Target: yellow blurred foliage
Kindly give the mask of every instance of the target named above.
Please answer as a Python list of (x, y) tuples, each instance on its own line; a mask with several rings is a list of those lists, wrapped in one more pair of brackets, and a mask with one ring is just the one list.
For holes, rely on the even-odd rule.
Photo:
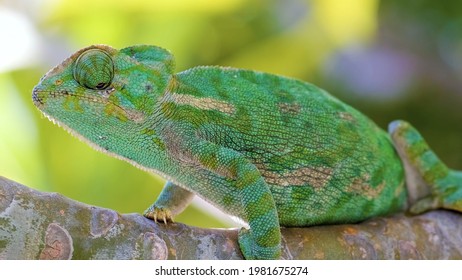
[(79, 15), (86, 13), (98, 13), (102, 15), (107, 11), (116, 10), (121, 10), (127, 13), (135, 12), (158, 13), (195, 13), (199, 12), (208, 14), (215, 13), (221, 13), (236, 9), (244, 5), (246, 1), (242, 0), (221, 0), (217, 1), (203, 0), (157, 0), (153, 1), (139, 0), (132, 0), (128, 1), (124, 0), (114, 0), (110, 1), (98, 0), (87, 0), (71, 1), (70, 0), (57, 2), (57, 6), (55, 1), (49, 1), (48, 9), (59, 11), (58, 16)]
[(254, 69), (304, 79), (308, 79), (313, 74), (332, 52), (349, 44), (363, 44), (373, 37), (377, 28), (377, 18), (378, 0), (353, 0), (349, 1), (327, 0), (305, 0), (310, 9), (300, 21), (283, 32), (260, 41), (235, 55), (232, 59), (226, 62), (234, 66)]
[(370, 39), (375, 34), (377, 27), (377, 17), (379, 0), (352, 0), (348, 1), (328, 0), (312, 0), (314, 7), (314, 22), (323, 32), (323, 34), (329, 38), (333, 44), (337, 46)]

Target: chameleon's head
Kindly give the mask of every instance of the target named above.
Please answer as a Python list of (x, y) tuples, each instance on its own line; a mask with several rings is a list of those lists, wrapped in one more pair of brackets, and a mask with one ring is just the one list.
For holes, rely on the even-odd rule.
[(51, 70), (43, 77), (33, 91), (33, 103), (50, 119), (94, 144), (107, 150), (118, 145), (110, 140), (127, 136), (145, 122), (148, 117), (153, 115), (155, 108), (155, 104), (161, 94), (168, 90), (171, 83), (174, 64), (173, 56), (166, 50), (152, 46), (134, 46), (119, 50), (104, 45), (96, 45), (80, 50)]

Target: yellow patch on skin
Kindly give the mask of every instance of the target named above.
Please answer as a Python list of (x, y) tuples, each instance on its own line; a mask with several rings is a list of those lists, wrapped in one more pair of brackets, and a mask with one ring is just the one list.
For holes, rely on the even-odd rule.
[(356, 120), (355, 119), (350, 113), (346, 112), (339, 112), (340, 118), (341, 118), (348, 121), (352, 122)]
[(357, 178), (353, 180), (352, 184), (349, 185), (346, 189), (347, 192), (350, 192), (362, 195), (363, 196), (370, 200), (377, 198), (381, 193), (384, 189), (386, 185), (385, 181), (384, 181), (376, 187), (372, 187), (369, 183), (370, 176), (367, 174), (361, 178)]
[(281, 113), (297, 114), (300, 113), (301, 107), (300, 105), (296, 103), (292, 104), (288, 103), (278, 103), (278, 106)]
[(277, 173), (266, 170), (263, 166), (257, 166), (260, 171), (265, 180), (269, 184), (283, 186), (304, 186), (308, 184), (315, 189), (319, 189), (325, 187), (328, 183), (332, 176), (333, 171), (331, 168), (323, 167), (304, 167), (294, 170), (282, 173), (282, 174)]
[(128, 119), (136, 123), (140, 123), (144, 121), (145, 118), (143, 113), (140, 112), (135, 110), (126, 109), (114, 104), (115, 103), (106, 103), (105, 109), (105, 113), (108, 115), (114, 116), (118, 118), (119, 120), (123, 121), (127, 121), (127, 118)]
[(171, 93), (170, 97), (173, 102), (179, 105), (188, 105), (203, 110), (216, 110), (226, 114), (234, 114), (236, 110), (233, 105), (221, 100), (217, 100), (209, 97), (197, 97), (185, 94)]

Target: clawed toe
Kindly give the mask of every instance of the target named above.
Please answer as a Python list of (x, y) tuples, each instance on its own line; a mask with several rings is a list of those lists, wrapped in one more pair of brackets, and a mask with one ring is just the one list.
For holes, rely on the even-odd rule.
[(152, 207), (154, 208), (150, 208), (144, 212), (143, 216), (156, 222), (157, 223), (163, 223), (165, 224), (174, 222), (170, 210), (162, 208), (156, 208)]

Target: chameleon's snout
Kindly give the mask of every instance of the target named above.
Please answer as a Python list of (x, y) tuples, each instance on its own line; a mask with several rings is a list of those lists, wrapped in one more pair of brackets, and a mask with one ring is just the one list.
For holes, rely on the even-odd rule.
[(45, 103), (47, 95), (49, 95), (49, 92), (45, 90), (39, 84), (37, 85), (36, 85), (32, 91), (32, 100), (37, 108), (42, 109), (45, 105)]
[(38, 85), (34, 87), (32, 94), (32, 98), (34, 105), (40, 108), (43, 107), (44, 103), (43, 95), (43, 91), (40, 89), (39, 85)]

